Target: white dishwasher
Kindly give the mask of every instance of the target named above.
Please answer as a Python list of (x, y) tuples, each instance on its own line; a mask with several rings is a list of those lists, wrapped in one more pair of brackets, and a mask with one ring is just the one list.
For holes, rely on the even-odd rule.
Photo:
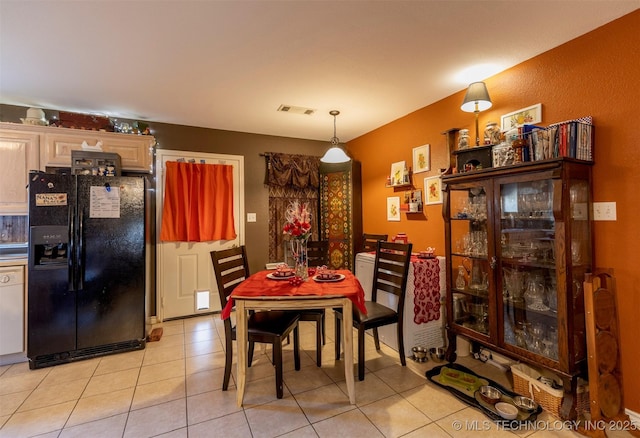
[(6, 266), (0, 268), (0, 355), (19, 353), (25, 351), (24, 340), (24, 266)]

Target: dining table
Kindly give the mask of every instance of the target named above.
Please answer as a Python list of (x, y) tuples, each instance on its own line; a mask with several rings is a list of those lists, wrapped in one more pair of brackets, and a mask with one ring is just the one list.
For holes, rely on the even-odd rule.
[(355, 404), (355, 389), (353, 363), (353, 354), (352, 311), (354, 304), (361, 312), (366, 313), (363, 288), (354, 274), (347, 270), (337, 270), (332, 278), (322, 279), (316, 274), (303, 281), (299, 281), (289, 278), (276, 276), (274, 270), (264, 270), (251, 275), (238, 284), (230, 296), (221, 314), (222, 319), (229, 318), (235, 304), (236, 314), (237, 367), (237, 405), (242, 407), (246, 381), (248, 336), (247, 332), (248, 312), (252, 310), (262, 311), (267, 310), (298, 310), (323, 308), (327, 309), (342, 308), (343, 315), (341, 332), (343, 337), (345, 377), (350, 404)]

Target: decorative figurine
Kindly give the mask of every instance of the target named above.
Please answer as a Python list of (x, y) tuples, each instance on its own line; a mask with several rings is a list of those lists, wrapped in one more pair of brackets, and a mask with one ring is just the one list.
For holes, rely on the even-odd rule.
[(459, 150), (468, 148), (469, 146), (469, 130), (467, 129), (461, 129), (459, 132), (458, 148)]

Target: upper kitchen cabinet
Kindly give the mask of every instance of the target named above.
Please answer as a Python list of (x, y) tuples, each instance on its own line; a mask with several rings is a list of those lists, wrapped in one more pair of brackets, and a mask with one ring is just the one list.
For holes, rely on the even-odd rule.
[(101, 142), (103, 152), (120, 154), (122, 170), (150, 173), (152, 168), (153, 150), (155, 139), (151, 136), (143, 136), (95, 131), (77, 130), (62, 128), (48, 128), (52, 130), (44, 133), (43, 138), (43, 147), (41, 153), (41, 168), (54, 167), (71, 167), (71, 151), (76, 150), (81, 150), (84, 141), (89, 146), (94, 146)]
[[(155, 145), (155, 137), (147, 135), (137, 135), (57, 127), (26, 125), (11, 123), (0, 123), (0, 132), (7, 135), (14, 136), (18, 134), (32, 136), (36, 141), (34, 150), (39, 151), (39, 156), (33, 157), (27, 169), (37, 169), (45, 171), (52, 168), (71, 168), (72, 150), (82, 150), (83, 143), (90, 147), (95, 147), (100, 141), (102, 152), (120, 154), (122, 169), (128, 171), (151, 173), (153, 160), (153, 149)], [(2, 167), (7, 166), (9, 162), (3, 161)]]
[(0, 215), (28, 215), (28, 195), (27, 188), (29, 171), (38, 169), (39, 159), (39, 150), (40, 138), (38, 133), (3, 129), (0, 123)]

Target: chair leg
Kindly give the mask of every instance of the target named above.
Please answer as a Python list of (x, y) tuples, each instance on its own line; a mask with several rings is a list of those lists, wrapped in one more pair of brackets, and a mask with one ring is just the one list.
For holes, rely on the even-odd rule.
[(334, 341), (335, 347), (335, 360), (339, 360), (340, 358), (340, 348), (341, 336), (341, 318), (338, 317), (338, 313), (336, 311), (334, 321), (335, 319), (335, 343)]
[(299, 343), (299, 328), (297, 324), (293, 331), (294, 345), (294, 363), (295, 369), (296, 371), (300, 370), (301, 366), (300, 364)]
[(316, 322), (316, 359), (317, 367), (321, 367), (322, 361), (322, 344), (323, 346), (322, 337), (322, 322), (320, 317)]
[(378, 329), (379, 328), (375, 327), (372, 329), (373, 333), (374, 342), (376, 350), (380, 350), (380, 345), (378, 333)]
[(360, 381), (363, 381), (365, 377), (365, 365), (364, 367), (365, 359), (365, 341), (364, 334), (365, 336), (365, 331), (364, 327), (360, 326), (358, 328), (358, 377)]
[(278, 339), (272, 344), (273, 354), (273, 359), (275, 367), (276, 387), (276, 394), (278, 399), (281, 399), (283, 396), (283, 375), (282, 352), (282, 340)]
[(403, 326), (400, 321), (397, 324), (398, 347), (398, 349), (402, 366), (406, 366), (406, 362), (404, 346)]
[(233, 358), (232, 341), (228, 338), (226, 343), (225, 360), (225, 367), (222, 388), (223, 391), (227, 391), (229, 382), (230, 380), (231, 370)]
[(326, 344), (326, 340), (325, 319), (326, 311), (323, 311), (321, 317), (322, 335), (322, 345), (324, 345)]
[(253, 356), (254, 352), (254, 348), (255, 344), (254, 342), (249, 342), (248, 355), (248, 367), (251, 367), (252, 363)]

